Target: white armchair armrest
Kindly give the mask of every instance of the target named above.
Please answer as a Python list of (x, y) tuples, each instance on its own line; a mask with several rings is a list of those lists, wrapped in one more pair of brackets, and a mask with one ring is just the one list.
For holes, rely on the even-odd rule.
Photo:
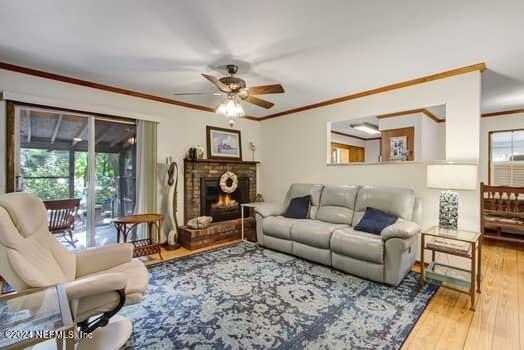
[(134, 246), (130, 243), (122, 243), (87, 249), (79, 252), (75, 252), (77, 264), (76, 265), (76, 278), (83, 276), (103, 271), (122, 264), (132, 261), (133, 257), (133, 252)]
[(395, 223), (383, 229), (381, 233), (382, 238), (384, 241), (392, 238), (396, 238), (407, 239), (419, 234), (421, 231), (421, 227), (417, 224), (413, 222), (404, 220), (399, 218)]
[[(75, 319), (79, 316), (78, 313), (82, 298), (91, 297), (111, 292), (119, 293), (121, 302), (116, 308), (113, 305), (110, 307), (117, 311), (120, 309), (124, 302), (122, 299), (123, 292), (118, 292), (126, 288), (127, 278), (124, 273), (115, 272), (113, 273), (103, 273), (82, 278), (65, 283), (64, 286), (69, 302), (72, 314)], [(89, 332), (98, 327), (99, 323), (99, 319), (93, 323), (84, 325)], [(107, 319), (113, 315), (113, 311), (109, 309), (109, 314), (107, 315)], [(107, 311), (103, 314), (106, 315)]]
[(281, 204), (272, 203), (268, 203), (264, 202), (264, 203), (257, 204), (255, 208), (255, 212), (263, 217), (273, 216), (277, 216), (282, 215), (285, 211), (285, 210)]
[(85, 297), (92, 296), (118, 290), (125, 289), (127, 281), (126, 274), (115, 272), (113, 273), (104, 273), (83, 278), (65, 283), (64, 287), (69, 299), (72, 300), (79, 299)]

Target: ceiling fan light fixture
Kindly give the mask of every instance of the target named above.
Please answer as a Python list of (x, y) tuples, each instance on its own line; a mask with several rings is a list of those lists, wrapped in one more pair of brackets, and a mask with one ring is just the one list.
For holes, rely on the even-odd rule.
[(238, 98), (234, 95), (230, 95), (216, 108), (216, 113), (224, 116), (228, 119), (230, 126), (234, 125), (236, 119), (245, 115), (243, 108)]
[(375, 135), (381, 134), (381, 133), (377, 126), (373, 124), (369, 123), (362, 123), (358, 124), (351, 124), (350, 127), (357, 130), (361, 131), (368, 134)]

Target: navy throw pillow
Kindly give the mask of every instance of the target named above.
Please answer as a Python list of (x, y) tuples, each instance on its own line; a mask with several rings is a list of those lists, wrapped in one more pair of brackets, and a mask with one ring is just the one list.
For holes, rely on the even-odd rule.
[(308, 216), (311, 200), (311, 195), (306, 196), (293, 198), (290, 202), (288, 207), (284, 215), (284, 217), (299, 219), (304, 219), (308, 218)]
[(370, 233), (380, 235), (383, 229), (388, 226), (393, 224), (397, 221), (398, 217), (394, 215), (389, 214), (383, 211), (371, 207), (367, 207), (365, 213), (362, 218), (359, 222), (354, 228), (356, 230)]

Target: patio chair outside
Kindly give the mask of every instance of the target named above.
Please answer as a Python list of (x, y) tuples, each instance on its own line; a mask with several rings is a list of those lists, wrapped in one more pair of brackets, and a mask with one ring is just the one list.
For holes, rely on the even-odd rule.
[[(71, 198), (73, 199), (49, 200), (44, 202), (45, 206), (48, 211), (48, 223), (49, 231), (53, 234), (62, 234), (70, 244), (74, 247), (75, 239), (74, 241), (73, 235), (75, 223), (75, 219), (80, 203), (80, 198)], [(70, 236), (68, 241), (66, 234)]]

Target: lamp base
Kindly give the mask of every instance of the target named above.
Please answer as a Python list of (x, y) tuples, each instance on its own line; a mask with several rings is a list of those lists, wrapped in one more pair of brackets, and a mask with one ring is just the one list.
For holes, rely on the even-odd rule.
[(440, 194), (439, 222), (439, 229), (444, 230), (450, 233), (456, 232), (458, 225), (458, 192), (450, 191), (442, 191)]

